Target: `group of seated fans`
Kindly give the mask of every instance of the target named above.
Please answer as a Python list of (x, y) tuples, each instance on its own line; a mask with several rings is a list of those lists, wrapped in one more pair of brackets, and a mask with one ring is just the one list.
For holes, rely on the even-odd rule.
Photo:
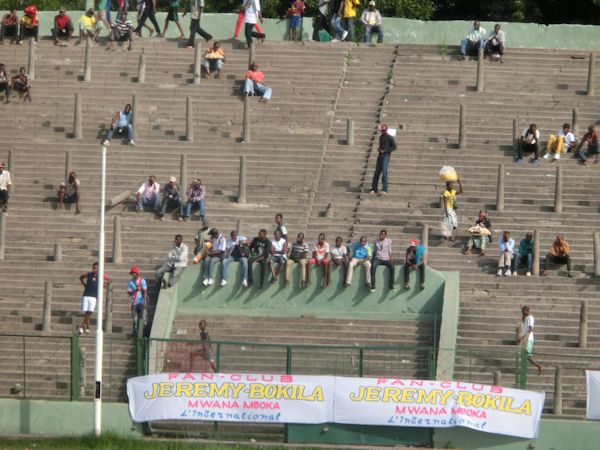
[[(275, 219), (275, 228), (270, 239), (266, 229), (261, 229), (256, 237), (250, 239), (231, 230), (228, 238), (214, 228), (207, 230), (206, 226), (196, 235), (193, 264), (201, 263), (201, 277), (204, 286), (210, 286), (215, 283), (217, 263), (221, 263), (221, 279), (220, 286), (226, 286), (229, 278), (229, 268), (232, 262), (239, 262), (241, 283), (245, 288), (255, 284), (261, 289), (265, 283), (268, 270), (271, 274), (270, 283), (278, 283), (283, 272), (285, 286), (290, 285), (292, 268), (297, 265), (300, 273), (300, 288), (311, 286), (311, 274), (314, 267), (321, 267), (323, 272), (323, 288), (329, 287), (332, 270), (342, 270), (343, 286), (347, 287), (352, 284), (353, 272), (356, 266), (364, 266), (366, 287), (373, 293), (376, 289), (376, 271), (379, 266), (387, 266), (389, 273), (389, 290), (396, 292), (394, 277), (395, 268), (392, 250), (392, 241), (387, 236), (386, 230), (381, 230), (378, 237), (370, 245), (365, 236), (347, 246), (340, 237), (336, 237), (334, 246), (328, 243), (324, 234), (319, 234), (317, 241), (310, 245), (305, 240), (304, 233), (298, 233), (295, 240), (290, 239), (281, 214), (276, 214)], [(188, 265), (189, 257), (188, 247), (184, 244), (182, 236), (178, 234), (165, 262), (156, 273), (157, 284), (164, 287), (173, 286)], [(419, 271), (420, 288), (425, 289), (426, 248), (416, 240), (411, 240), (402, 261), (405, 289), (409, 289), (410, 270)], [(259, 279), (256, 283), (253, 277), (253, 265), (259, 265)], [(168, 281), (165, 277), (166, 273), (170, 275)]]
[(10, 77), (7, 69), (4, 64), (0, 63), (0, 92), (2, 92), (4, 96), (4, 103), (10, 103), (10, 90), (12, 89), (23, 101), (27, 100), (31, 102), (32, 100), (30, 81), (30, 78), (26, 71), (25, 67), (20, 67), (18, 72), (15, 76)]

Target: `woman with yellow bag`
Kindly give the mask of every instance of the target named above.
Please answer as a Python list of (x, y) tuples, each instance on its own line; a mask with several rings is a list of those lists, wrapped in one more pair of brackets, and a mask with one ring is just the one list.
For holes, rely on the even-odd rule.
[[(461, 182), (454, 168), (447, 166), (443, 166), (439, 173), (441, 179), (446, 182), (446, 189), (441, 196), (443, 204), (444, 214), (441, 224), (441, 233), (443, 238), (452, 242), (454, 241), (453, 233), (458, 226), (458, 219), (455, 211), (457, 208), (456, 196), (464, 194)], [(459, 189), (457, 192), (454, 188), (454, 180), (458, 183)]]

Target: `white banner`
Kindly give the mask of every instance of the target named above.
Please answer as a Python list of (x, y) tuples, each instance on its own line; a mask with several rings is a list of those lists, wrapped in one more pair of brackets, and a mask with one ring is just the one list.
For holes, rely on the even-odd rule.
[(545, 397), (543, 393), (461, 382), (412, 380), (377, 378), (337, 378), (335, 387), (334, 416), (334, 423), (421, 427), (446, 427), (461, 426), (486, 432), (529, 438), (536, 438)]
[(596, 371), (586, 370), (587, 388), (587, 397), (586, 418), (590, 420), (600, 420), (600, 371)]
[(536, 438), (545, 395), (541, 393), (472, 383), (376, 378), (349, 378), (345, 377), (250, 374), (172, 373), (145, 376), (129, 379), (127, 385), (130, 414), (135, 422), (162, 420), (196, 420), (242, 422), (315, 424), (327, 422), (362, 425), (425, 427), (446, 427), (461, 426), (477, 430), (526, 438)]
[(197, 420), (239, 422), (281, 423), (298, 423), (313, 424), (331, 422), (333, 409), (334, 377), (252, 374), (171, 373), (144, 376), (129, 379), (127, 385), (130, 413), (134, 421), (138, 422), (160, 420)]

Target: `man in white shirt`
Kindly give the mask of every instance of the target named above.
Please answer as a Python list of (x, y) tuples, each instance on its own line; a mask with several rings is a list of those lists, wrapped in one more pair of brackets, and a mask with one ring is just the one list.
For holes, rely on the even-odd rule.
[(539, 151), (539, 143), (540, 135), (538, 130), (536, 124), (530, 124), (530, 126), (522, 131), (521, 137), (520, 144), (517, 149), (518, 150), (517, 163), (523, 163), (523, 152), (534, 152), (534, 158), (529, 162), (536, 164), (538, 163)]
[(380, 12), (375, 8), (376, 4), (374, 0), (370, 0), (368, 4), (368, 8), (363, 11), (360, 19), (364, 29), (363, 43), (370, 43), (372, 33), (376, 33), (378, 37), (377, 40), (378, 43), (382, 43), (383, 39), (382, 18)]
[(486, 30), (481, 26), (479, 21), (475, 21), (472, 29), (468, 32), (467, 37), (462, 40), (460, 46), (461, 60), (466, 60), (465, 56), (472, 51), (480, 48), (484, 48), (485, 41), (485, 37), (487, 34)]
[[(271, 281), (272, 284), (277, 282), (280, 274), (287, 263), (288, 245), (287, 240), (283, 238), (280, 231), (277, 228), (274, 232), (274, 239), (271, 239), (270, 254), (269, 265), (272, 276)], [(275, 264), (279, 264), (276, 270), (275, 268)]]
[[(158, 286), (162, 286), (164, 288), (174, 286), (187, 266), (188, 262), (188, 248), (182, 241), (182, 235), (176, 234), (173, 246), (168, 253), (166, 262), (157, 270), (155, 278)], [(163, 278), (166, 273), (170, 274), (169, 280), (168, 282)]]
[(499, 240), (499, 250), (500, 252), (498, 266), (497, 276), (502, 276), (504, 271), (504, 276), (511, 276), (511, 268), (513, 260), (515, 242), (510, 236), (510, 232), (504, 231), (502, 236)]
[(200, 24), (202, 15), (205, 5), (205, 0), (192, 0), (190, 3), (191, 13), (190, 34), (186, 48), (190, 49), (194, 47), (196, 33), (200, 34), (205, 40), (207, 42), (212, 39), (212, 35), (201, 28)]
[(343, 243), (342, 237), (338, 236), (335, 241), (335, 245), (330, 249), (331, 259), (332, 268), (337, 267), (343, 267), (343, 279), (346, 280), (347, 273), (349, 261), (348, 256), (348, 252), (347, 248)]
[(259, 39), (264, 40), (266, 36), (264, 33), (260, 33), (253, 31), (255, 25), (260, 21), (260, 23), (265, 23), (261, 11), (260, 0), (244, 0), (243, 6), (244, 10), (245, 31), (245, 35), (248, 47), (250, 48), (252, 41), (252, 37), (255, 37)]
[(9, 194), (12, 186), (11, 177), (9, 171), (5, 170), (5, 166), (4, 162), (0, 162), (0, 211), (6, 213), (8, 208), (8, 204)]
[(203, 282), (204, 286), (209, 286), (214, 284), (214, 280), (212, 276), (213, 271), (216, 264), (224, 259), (227, 246), (226, 239), (223, 235), (219, 234), (218, 229), (213, 228), (208, 232), (212, 245), (208, 250), (207, 256), (203, 261)]
[(496, 24), (493, 30), (488, 37), (485, 46), (485, 53), (484, 58), (488, 56), (498, 54), (500, 63), (503, 63), (503, 59), (505, 38), (505, 33), (501, 29), (500, 25)]
[(132, 108), (131, 104), (126, 104), (123, 111), (118, 111), (113, 117), (110, 128), (107, 132), (106, 136), (101, 145), (107, 146), (110, 145), (110, 141), (115, 133), (124, 133), (126, 130), (130, 146), (135, 146), (132, 123)]
[(222, 287), (227, 284), (228, 274), (228, 267), (233, 262), (239, 262), (241, 267), (242, 275), (242, 284), (244, 287), (248, 287), (248, 265), (249, 249), (247, 243), (246, 244), (247, 238), (244, 236), (238, 236), (236, 231), (231, 231), (230, 238), (226, 240), (226, 251), (225, 253), (226, 257), (223, 261), (222, 270), (222, 278), (221, 285)]
[(139, 215), (143, 210), (144, 206), (151, 205), (154, 211), (158, 212), (159, 205), (160, 191), (160, 185), (156, 182), (156, 178), (154, 175), (150, 175), (147, 181), (142, 184), (138, 190), (136, 194), (137, 204), (136, 211)]
[(544, 366), (534, 361), (532, 357), (534, 342), (534, 337), (533, 333), (534, 327), (534, 317), (530, 314), (530, 310), (528, 306), (523, 306), (522, 311), (522, 320), (520, 324), (516, 342), (521, 344), (521, 351), (526, 352), (528, 356), (528, 361), (538, 369), (538, 374), (540, 376)]
[(565, 123), (560, 131), (558, 131), (557, 135), (551, 134), (549, 137), (547, 145), (546, 152), (542, 158), (547, 159), (551, 157), (556, 160), (560, 159), (562, 154), (570, 153), (577, 143), (577, 140), (575, 136), (571, 131), (570, 124)]

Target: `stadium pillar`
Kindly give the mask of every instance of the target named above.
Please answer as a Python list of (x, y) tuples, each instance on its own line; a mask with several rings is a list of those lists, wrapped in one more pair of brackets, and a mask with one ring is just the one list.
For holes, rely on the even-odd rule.
[(513, 118), (513, 143), (512, 145), (515, 156), (516, 157), (518, 153), (519, 140), (518, 131), (518, 122), (517, 118)]
[(104, 333), (112, 333), (112, 306), (113, 302), (112, 295), (112, 285), (108, 284), (106, 292), (106, 310), (104, 328)]
[(249, 116), (250, 112), (249, 101), (249, 96), (245, 96), (243, 104), (243, 130), (242, 143), (248, 143), (251, 141), (250, 132), (250, 121)]
[(600, 277), (600, 236), (598, 232), (594, 232), (593, 238), (594, 244), (594, 275), (598, 277)]
[(42, 331), (51, 331), (51, 326), (52, 292), (52, 285), (51, 281), (47, 280), (45, 282), (44, 294), (43, 313)]
[(34, 39), (32, 36), (29, 40), (28, 66), (27, 71), (29, 76), (31, 80), (35, 80), (35, 50)]
[(493, 385), (496, 386), (501, 386), (501, 372), (499, 371), (494, 371), (493, 374)]
[(193, 85), (200, 85), (201, 77), (201, 63), (202, 59), (201, 50), (201, 45), (199, 40), (196, 40), (195, 49), (194, 63), (193, 80)]
[(6, 227), (6, 214), (2, 212), (0, 212), (0, 260), (4, 260), (5, 252)]
[(81, 99), (79, 93), (75, 94), (74, 114), (73, 137), (76, 139), (83, 139), (82, 122)]
[(554, 406), (553, 411), (554, 415), (562, 415), (563, 411), (562, 399), (563, 395), (562, 382), (563, 374), (563, 370), (562, 366), (557, 366), (555, 370), (554, 391)]
[(426, 224), (424, 224), (422, 228), (421, 241), (421, 245), (422, 245), (427, 248), (428, 246), (429, 226)]
[(68, 149), (65, 154), (65, 180), (69, 179), (68, 178), (68, 176), (71, 170), (72, 164), (72, 160), (71, 153)]
[(91, 39), (87, 36), (86, 41), (84, 59), (84, 69), (83, 82), (90, 82), (92, 78), (91, 57)]
[(61, 262), (62, 260), (62, 247), (60, 243), (55, 243), (54, 246), (54, 250), (53, 261), (57, 262)]
[(184, 192), (186, 191), (187, 187), (187, 155), (185, 154), (181, 154), (180, 157), (180, 174), (179, 181), (180, 189)]
[(145, 68), (146, 70), (145, 55), (143, 47), (139, 57), (138, 74), (137, 82), (140, 83), (145, 83)]
[(124, 201), (128, 200), (130, 196), (130, 191), (123, 191), (115, 196), (108, 200), (107, 205), (110, 209), (111, 208)]
[(578, 130), (578, 114), (579, 112), (577, 107), (573, 108), (572, 117), (571, 132), (576, 136), (577, 136)]
[(186, 140), (190, 142), (194, 141), (193, 118), (193, 111), (192, 109), (193, 105), (191, 96), (187, 96), (186, 103)]
[(561, 166), (557, 166), (556, 171), (555, 193), (554, 200), (554, 213), (562, 213), (563, 207), (562, 197), (563, 191), (563, 181), (562, 170)]
[(459, 149), (463, 149), (466, 148), (466, 132), (465, 128), (466, 124), (465, 112), (465, 108), (463, 104), (460, 104), (459, 128)]
[(496, 211), (504, 211), (504, 202), (505, 180), (505, 171), (504, 164), (499, 164), (497, 182), (496, 205)]
[(353, 119), (349, 118), (347, 120), (346, 145), (353, 146), (355, 142), (354, 135), (354, 123)]
[(137, 121), (138, 117), (137, 104), (137, 98), (136, 94), (133, 94), (132, 99), (132, 115), (131, 124), (134, 137), (137, 138)]
[(240, 158), (239, 182), (237, 204), (246, 204), (246, 155), (242, 155)]
[(588, 71), (587, 90), (587, 95), (590, 96), (594, 96), (595, 94), (595, 88), (594, 84), (595, 78), (595, 54), (592, 52), (589, 57), (589, 67)]
[(579, 348), (587, 348), (588, 323), (588, 300), (582, 300), (581, 305), (580, 312), (579, 335), (579, 339), (578, 343)]
[(479, 47), (478, 52), (477, 72), (476, 87), (476, 92), (483, 92), (484, 90), (484, 49)]
[(248, 60), (248, 68), (254, 62), (255, 54), (255, 42), (252, 42), (249, 47)]
[(121, 225), (119, 216), (114, 216), (113, 225), (113, 230), (112, 253), (112, 262), (116, 264), (122, 263), (122, 258), (121, 235)]
[(236, 224), (236, 232), (238, 236), (242, 234), (242, 228), (243, 224), (242, 219), (239, 219), (238, 217)]
[(538, 230), (534, 230), (534, 242), (532, 270), (533, 270), (532, 276), (539, 276), (539, 265), (540, 261), (539, 248), (539, 238), (540, 234)]

